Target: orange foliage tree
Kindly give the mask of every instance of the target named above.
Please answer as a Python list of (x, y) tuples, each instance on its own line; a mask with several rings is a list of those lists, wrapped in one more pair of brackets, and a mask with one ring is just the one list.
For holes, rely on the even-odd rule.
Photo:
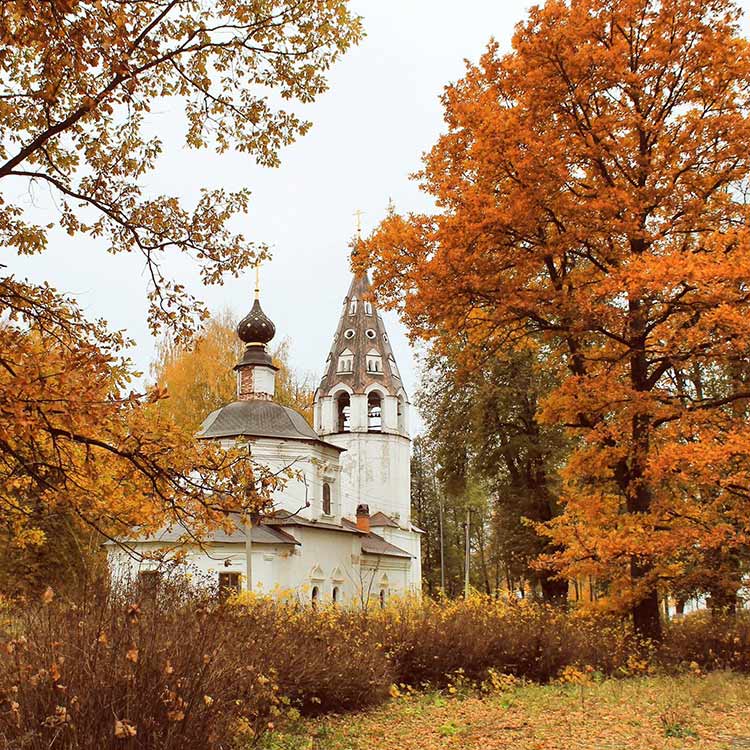
[(738, 29), (739, 10), (726, 0), (550, 0), (517, 27), (510, 54), (502, 54), (495, 43), (443, 96), (447, 131), (425, 157), (419, 180), (438, 205), (435, 215), (387, 216), (354, 262), (374, 266), (374, 284), (384, 301), (401, 310), (412, 333), (447, 352), (461, 331), (463, 367), (476, 367), (501, 349), (537, 348), (561, 379), (544, 404), (544, 419), (568, 427), (575, 447), (564, 470), (563, 513), (546, 531), (563, 549), (552, 559), (564, 576), (593, 575), (609, 589), (609, 601), (631, 611), (640, 634), (660, 636), (658, 590), (679, 579), (687, 567), (746, 544), (750, 512), (750, 433), (747, 378), (750, 325), (748, 208), (745, 189), (750, 172), (750, 49)]
[[(168, 397), (159, 402), (159, 406), (178, 423), (195, 432), (211, 411), (236, 400), (237, 383), (234, 367), (242, 357), (243, 345), (237, 335), (235, 319), (231, 311), (226, 310), (208, 320), (188, 346), (166, 337), (160, 342), (152, 368), (152, 374), (158, 386), (165, 389)], [(309, 377), (300, 376), (290, 366), (289, 357), (290, 341), (285, 337), (270, 353), (277, 369), (275, 380), (275, 400), (300, 412), (311, 422), (314, 388)]]
[[(310, 102), (325, 89), (327, 68), (361, 36), (359, 20), (350, 14), (345, 0), (245, 1), (121, 0), (7, 0), (0, 9), (0, 66), (3, 72), (0, 96), (0, 240), (8, 255), (39, 253), (47, 247), (50, 226), (37, 225), (24, 209), (23, 192), (33, 183), (49, 189), (61, 210), (59, 223), (70, 235), (86, 234), (110, 252), (140, 252), (149, 278), (149, 322), (154, 333), (165, 326), (176, 336), (188, 336), (207, 310), (162, 268), (167, 255), (182, 252), (197, 262), (204, 283), (220, 283), (225, 274), (238, 274), (267, 252), (228, 227), (229, 219), (247, 206), (249, 191), (204, 190), (194, 209), (184, 208), (174, 195), (146, 196), (144, 182), (163, 148), (160, 138), (147, 136), (147, 116), (156, 99), (185, 105), (187, 146), (244, 151), (262, 165), (277, 165), (279, 150), (311, 125), (286, 106), (289, 101)], [(222, 522), (228, 509), (250, 511), (262, 506), (275, 479), (243, 454), (196, 445), (191, 434), (155, 407), (162, 392), (133, 393), (133, 369), (122, 353), (127, 341), (100, 321), (89, 320), (74, 302), (51, 289), (8, 275), (0, 279), (0, 517), (4, 538), (21, 547), (42, 543), (51, 518), (62, 515), (109, 535), (127, 533), (135, 524), (151, 531), (164, 520), (181, 520), (196, 530)]]

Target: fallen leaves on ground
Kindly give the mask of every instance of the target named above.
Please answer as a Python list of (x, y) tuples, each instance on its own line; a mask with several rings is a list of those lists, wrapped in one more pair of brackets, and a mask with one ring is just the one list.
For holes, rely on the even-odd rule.
[(364, 713), (326, 719), (317, 726), (314, 747), (318, 750), (430, 750), (435, 748), (539, 750), (655, 750), (678, 748), (699, 748), (703, 750), (734, 750), (750, 747), (750, 677), (716, 672), (706, 676), (656, 677), (614, 680), (578, 685), (524, 686), (488, 697), (445, 698), (442, 694), (431, 693), (397, 699), (382, 708)]

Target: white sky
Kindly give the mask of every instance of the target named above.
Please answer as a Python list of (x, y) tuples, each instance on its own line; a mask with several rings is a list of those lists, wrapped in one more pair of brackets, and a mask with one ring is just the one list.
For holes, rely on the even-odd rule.
[[(329, 74), (330, 90), (315, 103), (301, 110), (314, 124), (308, 135), (283, 151), (280, 169), (258, 168), (247, 154), (196, 152), (183, 146), (184, 127), (179, 104), (156, 111), (154, 123), (166, 147), (157, 172), (148, 178), (148, 191), (174, 194), (192, 206), (201, 187), (250, 188), (253, 192), (250, 214), (241, 218), (242, 230), (249, 238), (272, 245), (274, 258), (262, 270), (262, 305), (277, 327), (277, 336), (292, 338), (292, 366), (319, 376), (337, 323), (341, 302), (349, 284), (348, 243), (354, 231), (354, 210), (363, 209), (363, 232), (368, 232), (384, 214), (389, 197), (400, 211), (429, 209), (430, 203), (407, 176), (419, 167), (420, 155), (433, 144), (443, 128), (439, 97), (445, 84), (462, 77), (465, 58), (476, 61), (492, 35), (508, 50), (514, 27), (532, 3), (522, 0), (355, 0), (351, 7), (363, 16), (366, 39), (342, 58)], [(124, 328), (137, 343), (130, 355), (138, 367), (147, 372), (155, 348), (146, 325), (145, 279), (142, 262), (136, 255), (112, 257), (104, 252), (101, 242), (84, 237), (69, 238), (61, 233), (52, 235), (49, 251), (35, 258), (2, 258), (13, 274), (51, 282), (53, 286), (76, 297), (91, 316), (103, 316), (113, 328)], [(189, 263), (176, 256), (165, 265), (214, 310), (229, 306), (241, 317), (251, 305), (253, 281), (251, 272), (239, 280), (228, 279), (224, 286), (201, 288)], [(386, 325), (409, 395), (414, 396), (417, 378), (413, 357), (400, 324), (392, 314), (385, 314)], [(45, 195), (35, 195), (35, 212), (54, 222), (56, 212)], [(8, 199), (30, 201), (26, 185)], [(750, 0), (740, 3), (747, 10)]]

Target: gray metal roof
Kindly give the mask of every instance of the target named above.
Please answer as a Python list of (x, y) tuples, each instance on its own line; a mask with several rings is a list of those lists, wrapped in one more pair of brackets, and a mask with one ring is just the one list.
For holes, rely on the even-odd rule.
[(342, 532), (360, 534), (364, 534), (360, 530), (350, 524), (349, 526), (343, 523), (346, 519), (342, 519), (342, 524), (331, 523), (314, 519), (309, 519), (281, 510), (264, 518), (264, 524), (271, 526), (296, 526), (308, 528), (316, 528), (322, 530)]
[[(161, 528), (152, 535), (141, 537), (134, 537), (122, 542), (153, 543), (181, 543), (188, 544), (194, 539), (184, 525), (177, 523), (170, 526)], [(251, 540), (253, 544), (301, 544), (293, 536), (282, 529), (274, 526), (267, 526), (263, 523), (252, 525)], [(244, 543), (246, 539), (245, 527), (233, 517), (233, 528), (229, 533), (222, 528), (218, 528), (208, 533), (200, 540), (205, 543)], [(104, 544), (114, 544), (114, 542), (107, 542)], [(238, 514), (230, 514), (234, 517)]]
[[(388, 542), (383, 537), (371, 531), (368, 533), (364, 533), (361, 540), (361, 548), (363, 553), (368, 554), (406, 558), (411, 559), (413, 556), (408, 552)], [(342, 525), (357, 529), (356, 524), (346, 518), (342, 518)]]
[(312, 441), (323, 444), (339, 451), (344, 450), (321, 440), (304, 418), (294, 410), (271, 401), (253, 399), (233, 402), (214, 411), (205, 419), (196, 436), (202, 439), (241, 437), (260, 437)]
[(370, 516), (370, 527), (383, 527), (400, 528), (399, 524), (397, 523), (391, 518), (382, 512), (379, 511)]

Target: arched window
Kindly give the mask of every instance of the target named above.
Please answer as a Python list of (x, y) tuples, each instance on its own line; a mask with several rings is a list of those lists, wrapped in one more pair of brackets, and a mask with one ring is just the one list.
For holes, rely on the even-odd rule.
[(338, 432), (349, 432), (351, 428), (350, 421), (351, 410), (349, 393), (343, 391), (337, 398)]
[(331, 515), (331, 486), (327, 483), (323, 483), (322, 494), (322, 507), (324, 515)]
[(353, 361), (354, 357), (353, 352), (347, 348), (341, 352), (338, 358), (337, 372), (344, 373), (351, 373), (353, 370)]
[(311, 602), (313, 609), (317, 609), (319, 597), (319, 590), (318, 586), (313, 586), (311, 594)]
[(357, 298), (355, 297), (350, 301), (349, 306), (349, 314), (352, 315), (356, 314), (357, 308)]
[(368, 351), (366, 358), (366, 368), (368, 373), (383, 373), (382, 362), (382, 358), (379, 352), (375, 348)]
[(382, 423), (382, 402), (381, 395), (376, 391), (372, 391), (368, 396), (368, 431), (377, 432), (381, 431)]
[(340, 597), (339, 588), (338, 586), (334, 586), (332, 590), (332, 601), (335, 606), (338, 602)]
[(364, 305), (365, 314), (369, 316), (370, 315), (372, 315), (372, 306), (371, 302), (365, 300)]

